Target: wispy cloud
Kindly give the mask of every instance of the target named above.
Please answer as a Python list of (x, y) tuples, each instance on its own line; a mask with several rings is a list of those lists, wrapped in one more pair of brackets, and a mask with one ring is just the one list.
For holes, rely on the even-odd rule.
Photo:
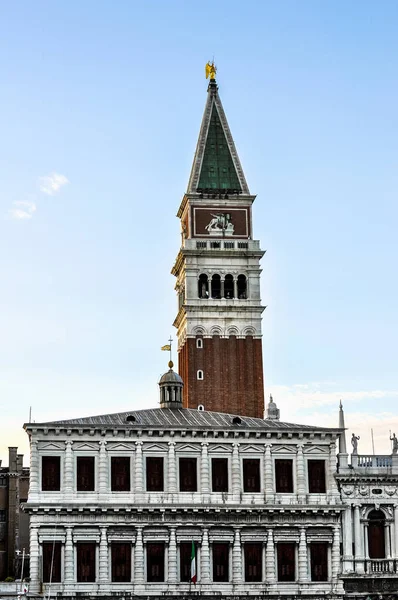
[(26, 220), (31, 219), (36, 211), (36, 203), (29, 201), (16, 201), (12, 203), (12, 208), (8, 210), (9, 215), (12, 219), (21, 220)]
[(66, 176), (55, 172), (54, 172), (46, 176), (39, 177), (39, 187), (40, 191), (46, 194), (51, 196), (56, 194), (65, 185), (69, 183), (69, 181)]

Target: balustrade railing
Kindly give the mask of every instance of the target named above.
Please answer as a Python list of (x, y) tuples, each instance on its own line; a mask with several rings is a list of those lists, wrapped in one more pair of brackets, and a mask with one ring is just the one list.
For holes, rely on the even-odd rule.
[(355, 465), (354, 458), (355, 455), (352, 456), (353, 462), (353, 467), (357, 466), (359, 468), (381, 468), (392, 467), (392, 455), (356, 455), (357, 461)]
[(369, 574), (384, 573), (397, 573), (398, 561), (394, 559), (370, 559), (365, 561), (365, 572)]

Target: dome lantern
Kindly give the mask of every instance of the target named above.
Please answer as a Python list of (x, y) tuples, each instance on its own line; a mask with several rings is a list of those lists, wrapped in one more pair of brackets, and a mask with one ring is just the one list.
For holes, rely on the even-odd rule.
[(173, 361), (168, 362), (169, 369), (160, 379), (159, 383), (160, 393), (160, 408), (181, 409), (183, 406), (182, 401), (183, 381), (179, 374), (173, 371)]

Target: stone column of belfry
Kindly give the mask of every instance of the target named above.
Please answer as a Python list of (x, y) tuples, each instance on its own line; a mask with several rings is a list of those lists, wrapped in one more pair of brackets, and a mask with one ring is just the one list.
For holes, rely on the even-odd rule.
[(237, 584), (242, 583), (242, 553), (240, 531), (240, 527), (235, 526), (234, 529), (234, 538), (232, 552), (232, 566), (233, 570), (232, 577), (232, 583)]
[(143, 490), (143, 459), (142, 450), (143, 442), (138, 440), (135, 444), (136, 448), (135, 459), (135, 491), (140, 494)]
[(31, 525), (30, 530), (30, 577), (31, 581), (30, 588), (30, 592), (38, 593), (40, 591), (39, 570), (39, 548), (38, 531), (38, 527), (34, 525)]
[(134, 582), (137, 584), (142, 584), (144, 581), (144, 559), (143, 536), (143, 526), (139, 525), (136, 528), (136, 537), (134, 557)]
[(99, 460), (99, 494), (106, 494), (108, 491), (108, 469), (107, 452), (106, 447), (107, 443), (104, 439), (100, 441)]
[(169, 493), (174, 493), (177, 491), (176, 470), (175, 442), (169, 442), (168, 445), (169, 448), (168, 453), (168, 489)]
[(69, 583), (73, 582), (74, 578), (74, 556), (72, 527), (68, 526), (66, 528), (65, 548), (64, 555), (64, 575), (65, 583)]
[(235, 496), (239, 496), (241, 491), (240, 472), (240, 464), (239, 447), (239, 443), (233, 443), (232, 466), (232, 492)]
[(363, 542), (362, 530), (360, 520), (360, 506), (355, 504), (354, 509), (354, 528), (355, 550), (355, 571), (359, 573), (364, 573), (364, 566), (363, 561), (364, 559)]
[(275, 548), (273, 536), (273, 529), (269, 527), (268, 531), (266, 549), (266, 580), (271, 584), (276, 583), (275, 562)]
[(101, 527), (100, 530), (99, 560), (99, 578), (100, 582), (109, 581), (109, 565), (108, 548), (107, 531), (107, 527)]
[(340, 569), (340, 524), (335, 524), (333, 528), (332, 554), (332, 578), (335, 579), (338, 577)]
[(299, 581), (302, 582), (308, 581), (308, 561), (307, 550), (306, 531), (305, 527), (300, 528), (300, 533), (298, 553), (298, 563)]
[(297, 493), (302, 502), (303, 501), (306, 493), (305, 471), (304, 466), (303, 444), (301, 443), (297, 445)]
[(177, 555), (176, 532), (176, 527), (172, 525), (169, 529), (169, 539), (168, 562), (168, 575), (167, 579), (171, 584), (177, 583)]
[(73, 440), (65, 440), (65, 450), (64, 473), (64, 490), (66, 499), (71, 499), (73, 495), (74, 467), (73, 447)]
[(37, 441), (30, 441), (30, 469), (29, 492), (30, 500), (39, 493), (39, 473), (40, 471), (39, 466), (38, 445)]
[(264, 486), (265, 498), (266, 502), (272, 503), (274, 499), (273, 471), (272, 466), (271, 443), (265, 443), (264, 470)]
[(204, 442), (200, 444), (202, 449), (201, 454), (201, 472), (200, 485), (202, 493), (209, 493), (210, 489), (209, 470), (208, 442)]
[(202, 535), (201, 554), (200, 552), (201, 560), (200, 579), (201, 583), (206, 584), (210, 584), (210, 558), (209, 539), (209, 535), (208, 528), (204, 527), (202, 531)]

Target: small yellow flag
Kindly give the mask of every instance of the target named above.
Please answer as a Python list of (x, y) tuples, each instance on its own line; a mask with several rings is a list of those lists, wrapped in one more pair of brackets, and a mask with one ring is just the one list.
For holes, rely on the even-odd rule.
[(161, 347), (161, 350), (164, 351), (170, 351), (171, 349), (171, 345), (169, 344), (167, 345), (165, 345)]

